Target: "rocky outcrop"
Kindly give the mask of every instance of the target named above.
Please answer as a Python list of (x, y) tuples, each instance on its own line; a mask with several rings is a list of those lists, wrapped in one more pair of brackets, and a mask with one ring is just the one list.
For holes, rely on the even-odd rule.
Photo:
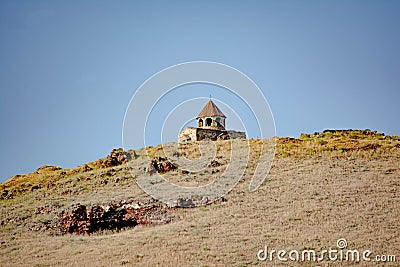
[(148, 167), (146, 168), (146, 172), (150, 174), (152, 174), (156, 172), (161, 173), (169, 172), (170, 171), (175, 170), (177, 169), (177, 165), (172, 163), (165, 158), (161, 157), (158, 157), (150, 161)]
[(219, 161), (214, 160), (212, 160), (209, 164), (208, 166), (211, 167), (218, 167), (222, 165), (218, 162)]
[(224, 202), (227, 200), (223, 197), (217, 197), (197, 196), (196, 195), (186, 198), (178, 198), (175, 200), (169, 202), (166, 204), (170, 207), (187, 208), (192, 208), (200, 206), (202, 206), (210, 204), (214, 202)]
[(354, 139), (372, 139), (381, 140), (387, 138), (391, 139), (383, 133), (382, 133), (368, 129), (363, 130), (351, 129), (346, 129), (336, 130), (328, 129), (321, 132), (316, 132), (313, 134), (307, 134), (303, 133), (300, 135), (300, 139), (303, 139), (317, 137), (338, 137)]
[(148, 225), (150, 224), (155, 225), (167, 223), (171, 221), (171, 217), (168, 213), (166, 208), (162, 206), (154, 204), (148, 205), (142, 205), (139, 203), (122, 201), (105, 204), (107, 205), (96, 205), (86, 206), (78, 203), (63, 211), (58, 214), (55, 219), (55, 227), (63, 234), (69, 233), (82, 234), (89, 234), (101, 230), (118, 230), (133, 227), (140, 224)]
[(130, 153), (126, 152), (121, 148), (117, 148), (119, 149), (113, 149), (108, 157), (102, 161), (102, 167), (106, 167), (104, 168), (110, 167), (117, 166), (122, 164), (130, 160), (132, 157)]

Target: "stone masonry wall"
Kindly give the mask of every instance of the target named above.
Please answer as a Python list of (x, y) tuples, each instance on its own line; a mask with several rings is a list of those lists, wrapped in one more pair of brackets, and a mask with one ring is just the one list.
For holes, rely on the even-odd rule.
[(196, 141), (197, 139), (196, 135), (197, 131), (197, 128), (191, 127), (186, 127), (178, 136), (178, 142), (180, 143), (184, 143), (190, 141)]
[(178, 137), (178, 141), (179, 143), (183, 143), (192, 141), (211, 140), (213, 141), (218, 140), (239, 139), (243, 138), (244, 139), (246, 138), (246, 134), (244, 132), (240, 132), (231, 130), (227, 131), (225, 130), (221, 130), (201, 128), (187, 127), (180, 133)]
[(197, 131), (196, 138), (197, 136), (197, 141), (206, 140), (213, 140), (211, 141), (220, 140), (225, 140), (229, 139), (228, 132), (225, 130), (220, 130), (208, 129), (198, 128)]
[(245, 132), (241, 132), (232, 130), (230, 130), (229, 129), (228, 134), (231, 140), (232, 139), (246, 139), (246, 134)]

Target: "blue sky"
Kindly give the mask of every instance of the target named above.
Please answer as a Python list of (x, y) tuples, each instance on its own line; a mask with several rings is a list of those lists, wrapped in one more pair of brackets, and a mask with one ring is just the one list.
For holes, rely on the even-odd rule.
[[(106, 156), (113, 148), (122, 146), (122, 127), (125, 111), (136, 89), (150, 76), (167, 67), (183, 62), (201, 60), (218, 62), (229, 65), (245, 73), (259, 86), (269, 103), (274, 116), (278, 136), (297, 136), (303, 132), (321, 131), (328, 128), (368, 128), (400, 136), (399, 114), (400, 54), (400, 1), (163, 1), (0, 1), (0, 143), (0, 182), (8, 179), (11, 175), (30, 172), (44, 164), (72, 167)], [(199, 95), (208, 97), (211, 89), (204, 88)]]

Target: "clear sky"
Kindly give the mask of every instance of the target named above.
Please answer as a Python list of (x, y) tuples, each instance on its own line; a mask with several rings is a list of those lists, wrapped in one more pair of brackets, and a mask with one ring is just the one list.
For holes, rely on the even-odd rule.
[[(269, 103), (274, 116), (278, 136), (297, 136), (304, 131), (310, 133), (330, 128), (368, 128), (400, 136), (399, 116), (400, 112), (400, 1), (338, 1), (15, 1), (0, 1), (0, 182), (15, 174), (31, 172), (42, 165), (56, 165), (64, 167), (73, 167), (105, 156), (114, 148), (122, 146), (122, 127), (125, 111), (136, 89), (153, 74), (169, 66), (188, 61), (201, 60), (225, 63), (245, 73), (259, 86)], [(211, 90), (203, 89), (199, 97), (208, 97)]]

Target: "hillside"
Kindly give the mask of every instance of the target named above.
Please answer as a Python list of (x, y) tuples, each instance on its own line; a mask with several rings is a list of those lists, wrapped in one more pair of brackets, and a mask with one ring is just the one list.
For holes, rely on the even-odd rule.
[[(43, 166), (29, 174), (14, 176), (0, 185), (0, 266), (52, 266), (56, 265), (89, 266), (131, 265), (136, 266), (242, 266), (255, 265), (284, 266), (288, 265), (275, 259), (272, 263), (259, 261), (256, 253), (266, 245), (271, 248), (289, 250), (310, 248), (318, 250), (335, 247), (338, 239), (345, 238), (352, 249), (369, 249), (375, 253), (397, 255), (400, 261), (400, 205), (400, 138), (368, 130), (328, 130), (321, 133), (302, 134), (297, 138), (276, 138), (275, 156), (269, 176), (257, 191), (249, 192), (248, 188), (260, 151), (260, 143), (264, 140), (252, 139), (242, 141), (250, 145), (250, 157), (248, 166), (243, 177), (236, 187), (221, 199), (209, 205), (193, 208), (166, 205), (147, 196), (136, 183), (136, 179), (144, 179), (151, 175), (148, 155), (155, 161), (155, 171), (163, 172), (167, 179), (184, 186), (200, 186), (216, 179), (225, 169), (229, 161), (230, 150), (229, 141), (216, 141), (217, 155), (209, 165), (192, 179), (187, 178), (184, 171), (178, 170), (166, 160), (161, 145), (134, 151), (113, 150), (109, 156), (72, 169), (66, 169), (55, 166)], [(198, 142), (179, 146), (179, 155), (189, 158), (199, 157)], [(290, 266), (313, 266), (311, 262), (290, 262)], [(325, 261), (331, 266), (339, 266), (344, 263)], [(348, 262), (346, 266), (360, 264)], [(384, 266), (396, 266), (394, 262)]]

